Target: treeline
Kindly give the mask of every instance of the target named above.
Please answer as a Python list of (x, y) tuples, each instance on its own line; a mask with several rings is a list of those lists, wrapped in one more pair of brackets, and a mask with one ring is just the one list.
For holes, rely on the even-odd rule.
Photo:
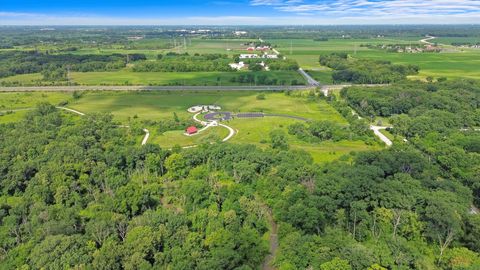
[(345, 88), (341, 91), (341, 95), (357, 112), (363, 116), (368, 117), (372, 115), (385, 116), (390, 116), (396, 114), (419, 114), (431, 110), (438, 110), (451, 113), (461, 119), (458, 123), (458, 127), (476, 125), (480, 125), (478, 118), (477, 111), (478, 105), (476, 101), (480, 99), (480, 91), (477, 83), (470, 81), (447, 81), (427, 83), (423, 83), (418, 81), (412, 82), (406, 82), (400, 84), (396, 84), (379, 88), (351, 87)]
[(319, 60), (320, 64), (334, 69), (332, 76), (334, 83), (349, 82), (363, 84), (379, 84), (390, 83), (404, 80), (409, 75), (413, 75), (418, 74), (419, 69), (418, 66), (412, 65), (395, 65), (388, 61), (364, 59), (358, 59), (352, 58), (346, 53), (332, 53), (332, 54), (320, 56)]
[(236, 76), (232, 77), (229, 81), (232, 83), (248, 84), (263, 85), (304, 85), (304, 82), (295, 79), (289, 80), (283, 79), (279, 79), (275, 77), (271, 77), (267, 74), (263, 73), (254, 73), (238, 72)]
[(227, 55), (219, 54), (205, 54), (201, 55), (197, 54), (194, 55), (184, 54), (169, 53), (165, 55), (159, 54), (156, 61), (147, 61), (136, 63), (132, 70), (135, 72), (198, 72), (205, 71), (203, 72), (214, 71), (236, 71), (229, 66), (231, 62)]
[(32, 51), (5, 51), (0, 53), (0, 78), (21, 74), (26, 74), (42, 72), (50, 72), (58, 69), (82, 72), (103, 71), (107, 71), (116, 70), (125, 67), (128, 61), (146, 60), (146, 56), (142, 54), (136, 54), (124, 55), (120, 54), (100, 55), (85, 55), (63, 54), (50, 54)]
[(290, 135), (295, 135), (299, 139), (311, 143), (316, 143), (324, 141), (359, 140), (364, 139), (368, 140), (368, 135), (371, 135), (368, 124), (364, 121), (359, 122), (348, 126), (329, 121), (311, 121), (306, 124), (298, 123), (293, 124), (288, 127), (288, 131)]

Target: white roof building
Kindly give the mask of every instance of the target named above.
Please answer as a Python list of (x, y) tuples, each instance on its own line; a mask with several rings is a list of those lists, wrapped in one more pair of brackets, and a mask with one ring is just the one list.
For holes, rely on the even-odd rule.
[(233, 69), (235, 69), (240, 70), (244, 68), (245, 66), (244, 62), (241, 62), (237, 63), (232, 63), (228, 65)]
[(258, 54), (240, 54), (239, 58), (242, 59), (246, 59), (259, 58)]

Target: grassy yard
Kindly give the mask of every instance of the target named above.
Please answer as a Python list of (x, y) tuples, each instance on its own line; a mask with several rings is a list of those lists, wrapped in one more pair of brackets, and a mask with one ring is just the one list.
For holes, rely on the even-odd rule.
[(228, 135), (228, 130), (222, 127), (213, 127), (208, 129), (197, 135), (191, 136), (185, 136), (183, 130), (179, 130), (169, 131), (159, 134), (154, 127), (150, 128), (151, 130), (151, 139), (150, 143), (155, 143), (159, 144), (162, 148), (172, 148), (176, 146), (190, 146), (218, 141), (220, 141)]

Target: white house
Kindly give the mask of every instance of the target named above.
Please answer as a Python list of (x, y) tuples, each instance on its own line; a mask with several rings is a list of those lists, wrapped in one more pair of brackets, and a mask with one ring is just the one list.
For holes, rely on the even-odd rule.
[(258, 54), (240, 54), (239, 58), (242, 59), (250, 59), (259, 58)]
[(233, 69), (240, 70), (244, 68), (245, 66), (244, 62), (241, 62), (237, 63), (232, 63), (228, 65)]
[(274, 54), (265, 54), (261, 56), (263, 57), (261, 58), (274, 59), (278, 59), (278, 55)]

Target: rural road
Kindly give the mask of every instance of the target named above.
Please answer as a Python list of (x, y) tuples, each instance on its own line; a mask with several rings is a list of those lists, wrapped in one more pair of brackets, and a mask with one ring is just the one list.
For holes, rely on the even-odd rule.
[(298, 71), (307, 81), (310, 86), (316, 87), (320, 86), (320, 83), (313, 78), (306, 72), (301, 68), (299, 68)]
[(435, 39), (436, 37), (428, 35), (427, 34), (426, 38), (425, 38), (419, 41), (422, 43), (430, 45), (432, 45), (434, 44), (428, 41)]

